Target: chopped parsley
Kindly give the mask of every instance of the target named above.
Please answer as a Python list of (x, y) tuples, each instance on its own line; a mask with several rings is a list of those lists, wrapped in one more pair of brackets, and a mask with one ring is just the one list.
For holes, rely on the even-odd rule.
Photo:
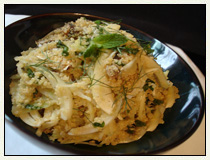
[(154, 88), (153, 87), (148, 85), (149, 84), (145, 84), (143, 87), (143, 90), (146, 91), (149, 89), (151, 89), (153, 92)]
[(96, 122), (95, 122), (91, 124), (95, 127), (104, 127), (105, 126), (105, 122), (103, 121), (102, 123)]
[(58, 49), (59, 48), (63, 48), (62, 55), (63, 56), (68, 56), (69, 55), (68, 51), (68, 47), (60, 40), (59, 40), (56, 45)]
[(146, 91), (149, 89), (153, 91), (155, 89), (150, 85), (148, 84), (151, 83), (156, 83), (150, 79), (147, 79), (145, 85), (143, 86), (143, 90)]
[(41, 107), (30, 104), (28, 104), (24, 107), (27, 109), (34, 110), (38, 110), (43, 108)]
[(154, 81), (148, 78), (146, 81), (148, 84), (148, 82), (155, 83)]
[(154, 99), (153, 102), (154, 105), (158, 105), (163, 104), (163, 101), (158, 99)]
[(135, 120), (135, 123), (131, 125), (127, 125), (127, 129), (125, 131), (130, 134), (134, 134), (135, 132), (136, 127), (141, 127), (146, 126), (146, 123), (139, 120)]
[(165, 102), (162, 100), (154, 98), (155, 99), (151, 100), (147, 97), (145, 103), (147, 106), (148, 104), (150, 108), (152, 108), (156, 106), (157, 105), (163, 104)]
[(135, 125), (138, 127), (146, 126), (146, 123), (139, 120), (135, 120)]
[(127, 128), (126, 132), (130, 134), (134, 134), (135, 132), (135, 126), (133, 125), (128, 125)]
[(105, 126), (105, 122), (103, 121), (102, 123), (96, 122), (93, 123), (88, 117), (85, 112), (86, 112), (87, 108), (88, 107), (81, 106), (77, 108), (72, 108), (75, 110), (77, 110), (83, 113), (81, 114), (86, 117), (89, 122), (94, 126), (92, 127), (104, 127)]
[(31, 78), (35, 77), (35, 75), (33, 71), (31, 70), (33, 69), (27, 68), (27, 74), (29, 78)]

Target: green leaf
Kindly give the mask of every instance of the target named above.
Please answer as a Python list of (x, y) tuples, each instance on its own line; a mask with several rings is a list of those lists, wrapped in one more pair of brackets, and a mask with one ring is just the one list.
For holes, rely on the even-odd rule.
[(146, 123), (139, 120), (135, 120), (135, 125), (138, 127), (146, 126)]
[(101, 24), (101, 20), (95, 20), (94, 22), (98, 25), (100, 25)]
[(42, 109), (42, 107), (31, 105), (33, 104), (28, 104), (24, 107), (27, 109), (33, 110), (37, 110)]
[(133, 48), (125, 46), (120, 46), (122, 47), (116, 47), (116, 50), (121, 54), (122, 54), (122, 50), (123, 50), (129, 53), (129, 54), (133, 54), (136, 55), (138, 53), (139, 49), (137, 48)]
[(130, 134), (134, 134), (135, 132), (135, 126), (131, 125), (133, 126), (129, 126), (128, 124), (127, 129), (126, 131), (125, 129), (126, 132)]
[(154, 90), (152, 86), (150, 86), (147, 84), (146, 83), (143, 87), (143, 90), (146, 91), (149, 89), (151, 89), (153, 91)]
[(95, 122), (91, 124), (95, 127), (104, 127), (105, 126), (105, 122), (104, 121), (101, 123)]
[(163, 101), (158, 99), (154, 99), (153, 102), (154, 105), (158, 105), (163, 104)]
[(56, 45), (58, 49), (59, 48), (63, 48), (62, 56), (68, 56), (69, 55), (68, 51), (68, 47), (60, 40), (59, 40)]
[(91, 43), (83, 54), (84, 58), (86, 58), (92, 56), (96, 57), (97, 56), (99, 52), (100, 46), (99, 46), (96, 44), (92, 43), (92, 45)]
[(93, 41), (96, 44), (100, 45), (104, 48), (113, 48), (121, 45), (122, 44), (126, 43), (127, 42), (127, 38), (123, 35), (119, 34), (103, 34), (105, 35), (100, 35), (94, 38)]
[(155, 83), (154, 81), (148, 78), (146, 81), (148, 84), (148, 82)]
[(127, 38), (125, 36), (118, 34), (105, 34), (103, 35), (104, 34), (100, 35), (94, 38), (88, 47), (83, 54), (84, 58), (91, 57), (91, 56), (96, 57), (97, 57), (101, 48), (107, 48), (105, 49), (112, 48), (122, 45), (120, 44), (123, 44), (127, 42)]
[(151, 46), (150, 46), (152, 42), (150, 41), (145, 41), (141, 39), (138, 40), (138, 41), (141, 46), (146, 52), (148, 54), (155, 52), (153, 51), (155, 50), (151, 49)]
[(30, 68), (27, 68), (27, 74), (29, 78), (31, 78), (35, 77), (35, 76), (33, 72)]
[(151, 83), (156, 83), (154, 81), (148, 78), (146, 81), (145, 85), (143, 86), (143, 90), (146, 91), (149, 89), (151, 89), (153, 92), (154, 88), (150, 85), (148, 84)]

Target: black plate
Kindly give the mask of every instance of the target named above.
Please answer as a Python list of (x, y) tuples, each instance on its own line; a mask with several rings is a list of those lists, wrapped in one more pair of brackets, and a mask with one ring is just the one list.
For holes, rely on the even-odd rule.
[(5, 113), (9, 119), (13, 122), (13, 124), (23, 131), (40, 141), (67, 151), (69, 151), (69, 154), (74, 153), (86, 155), (138, 155), (151, 154), (164, 151), (180, 144), (192, 135), (198, 127), (202, 119), (204, 112), (205, 101), (201, 85), (193, 71), (189, 66), (180, 56), (167, 46), (156, 39), (146, 34), (139, 30), (125, 24), (121, 24), (122, 28), (123, 29), (127, 30), (136, 37), (148, 41), (152, 41), (152, 49), (154, 49), (154, 56), (157, 57), (157, 61), (165, 71), (170, 69), (169, 78), (179, 90), (180, 97), (172, 108), (166, 110), (164, 117), (165, 124), (159, 125), (155, 131), (146, 133), (140, 140), (126, 144), (121, 144), (114, 146), (95, 147), (86, 145), (72, 145), (74, 144), (63, 145), (56, 142), (49, 141), (46, 135), (39, 137), (35, 136), (35, 130), (31, 127), (27, 125), (18, 118), (14, 117), (11, 112), (11, 99), (9, 92), (10, 77), (16, 69), (16, 62), (14, 61), (14, 57), (20, 55), (21, 51), (26, 50), (30, 47), (35, 47), (35, 41), (41, 38), (54, 29), (62, 26), (66, 22), (73, 21), (82, 16), (92, 20), (101, 19), (109, 21), (109, 19), (85, 14), (73, 13), (57, 13), (55, 14), (48, 14), (30, 17), (16, 22), (10, 25), (5, 28), (5, 42), (4, 77), (4, 93)]

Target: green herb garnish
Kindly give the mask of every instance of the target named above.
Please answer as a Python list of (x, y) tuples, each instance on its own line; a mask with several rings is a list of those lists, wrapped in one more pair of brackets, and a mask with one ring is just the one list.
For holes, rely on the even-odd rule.
[(104, 121), (101, 123), (95, 122), (91, 124), (95, 127), (104, 127), (105, 126), (105, 122)]
[(29, 68), (27, 68), (27, 74), (29, 78), (31, 78), (35, 77), (35, 75), (33, 71)]
[(163, 104), (163, 101), (158, 99), (154, 99), (153, 102), (154, 105), (158, 105)]
[(148, 105), (149, 101), (150, 101), (148, 97), (146, 97), (146, 99), (145, 104)]
[(83, 54), (84, 58), (91, 57), (91, 56), (95, 57), (99, 55), (98, 54), (101, 48), (110, 49), (110, 48), (114, 48), (123, 44), (127, 42), (127, 38), (123, 35), (119, 34), (114, 33), (116, 34), (106, 34), (100, 35), (96, 37), (92, 40), (90, 44), (86, 50)]
[(135, 120), (135, 126), (139, 127), (146, 126), (146, 123), (139, 120)]
[(123, 35), (119, 34), (114, 33), (116, 34), (106, 34), (95, 37), (93, 40), (94, 43), (99, 45), (103, 47), (104, 48), (113, 48), (121, 45), (122, 44), (123, 44), (127, 42), (127, 38)]
[(43, 108), (41, 107), (30, 104), (28, 104), (24, 107), (27, 109), (34, 110), (38, 110)]
[(84, 58), (91, 57), (91, 56), (96, 57), (98, 56), (99, 50), (101, 47), (96, 44), (93, 44), (89, 45), (85, 52), (83, 54)]
[(135, 132), (136, 127), (141, 127), (146, 126), (146, 123), (139, 120), (135, 120), (135, 123), (131, 125), (129, 125), (127, 126), (127, 130), (125, 130), (126, 132), (130, 134), (134, 134)]
[(155, 83), (154, 81), (148, 78), (146, 81), (148, 84), (148, 82)]
[(143, 51), (144, 49), (146, 53), (149, 54), (153, 53), (154, 51), (155, 50), (151, 49), (151, 46), (150, 46), (152, 42), (150, 41), (145, 41), (141, 39), (138, 40), (138, 41), (141, 46), (143, 49)]
[(98, 25), (100, 25), (101, 24), (101, 20), (95, 20), (94, 22)]
[(69, 55), (68, 51), (68, 47), (60, 40), (59, 40), (56, 45), (58, 49), (59, 48), (63, 48), (62, 55), (63, 56), (68, 56)]
[(134, 134), (135, 132), (135, 126), (133, 125), (129, 126), (128, 124), (126, 132), (130, 134)]
[(163, 104), (165, 102), (162, 100), (156, 99), (154, 98), (153, 102), (151, 99), (150, 101), (148, 97), (147, 96), (145, 103), (147, 106), (148, 104), (150, 108), (152, 108), (156, 106), (157, 105)]
[(122, 46), (120, 47), (116, 47), (116, 49), (121, 55), (122, 53), (122, 51), (126, 51), (127, 53), (136, 55), (139, 51), (139, 49), (138, 48), (134, 48), (126, 46)]
[(107, 25), (107, 22), (102, 20), (97, 20), (95, 21), (94, 21), (97, 26), (96, 27), (99, 31), (99, 33), (100, 35), (104, 33), (104, 32), (107, 33), (109, 33), (103, 28), (105, 27), (101, 27)]
[(147, 84), (146, 83), (143, 87), (143, 90), (146, 91), (149, 89), (151, 89), (153, 91), (154, 90), (152, 86), (150, 86)]
[(74, 108), (72, 109), (77, 110), (81, 112), (82, 112), (82, 113), (93, 126), (94, 127), (104, 127), (105, 126), (105, 122), (103, 121), (102, 123), (96, 122), (93, 123), (88, 117), (85, 112), (86, 112), (86, 109), (82, 108), (84, 109)]
[(149, 89), (151, 89), (153, 92), (154, 88), (150, 85), (148, 84), (151, 83), (156, 83), (150, 79), (147, 79), (145, 85), (143, 86), (143, 90), (146, 91)]

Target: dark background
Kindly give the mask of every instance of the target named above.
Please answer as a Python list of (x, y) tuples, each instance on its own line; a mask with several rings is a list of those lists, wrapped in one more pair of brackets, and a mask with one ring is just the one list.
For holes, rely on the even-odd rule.
[(73, 4), (75, 5), (68, 4), (64, 5), (4, 5), (5, 13), (14, 14), (18, 14), (35, 15), (47, 13), (61, 13), (65, 12), (78, 13), (84, 13), (104, 17), (115, 20), (121, 19), (123, 23), (124, 23), (139, 29), (149, 34), (159, 40), (163, 42), (172, 44), (179, 47), (183, 49), (192, 60), (200, 69), (205, 76), (206, 74), (206, 4), (183, 4), (175, 5), (169, 4), (165, 5), (161, 4), (156, 4), (152, 5), (146, 4), (126, 4), (104, 5), (88, 4), (90, 5)]

